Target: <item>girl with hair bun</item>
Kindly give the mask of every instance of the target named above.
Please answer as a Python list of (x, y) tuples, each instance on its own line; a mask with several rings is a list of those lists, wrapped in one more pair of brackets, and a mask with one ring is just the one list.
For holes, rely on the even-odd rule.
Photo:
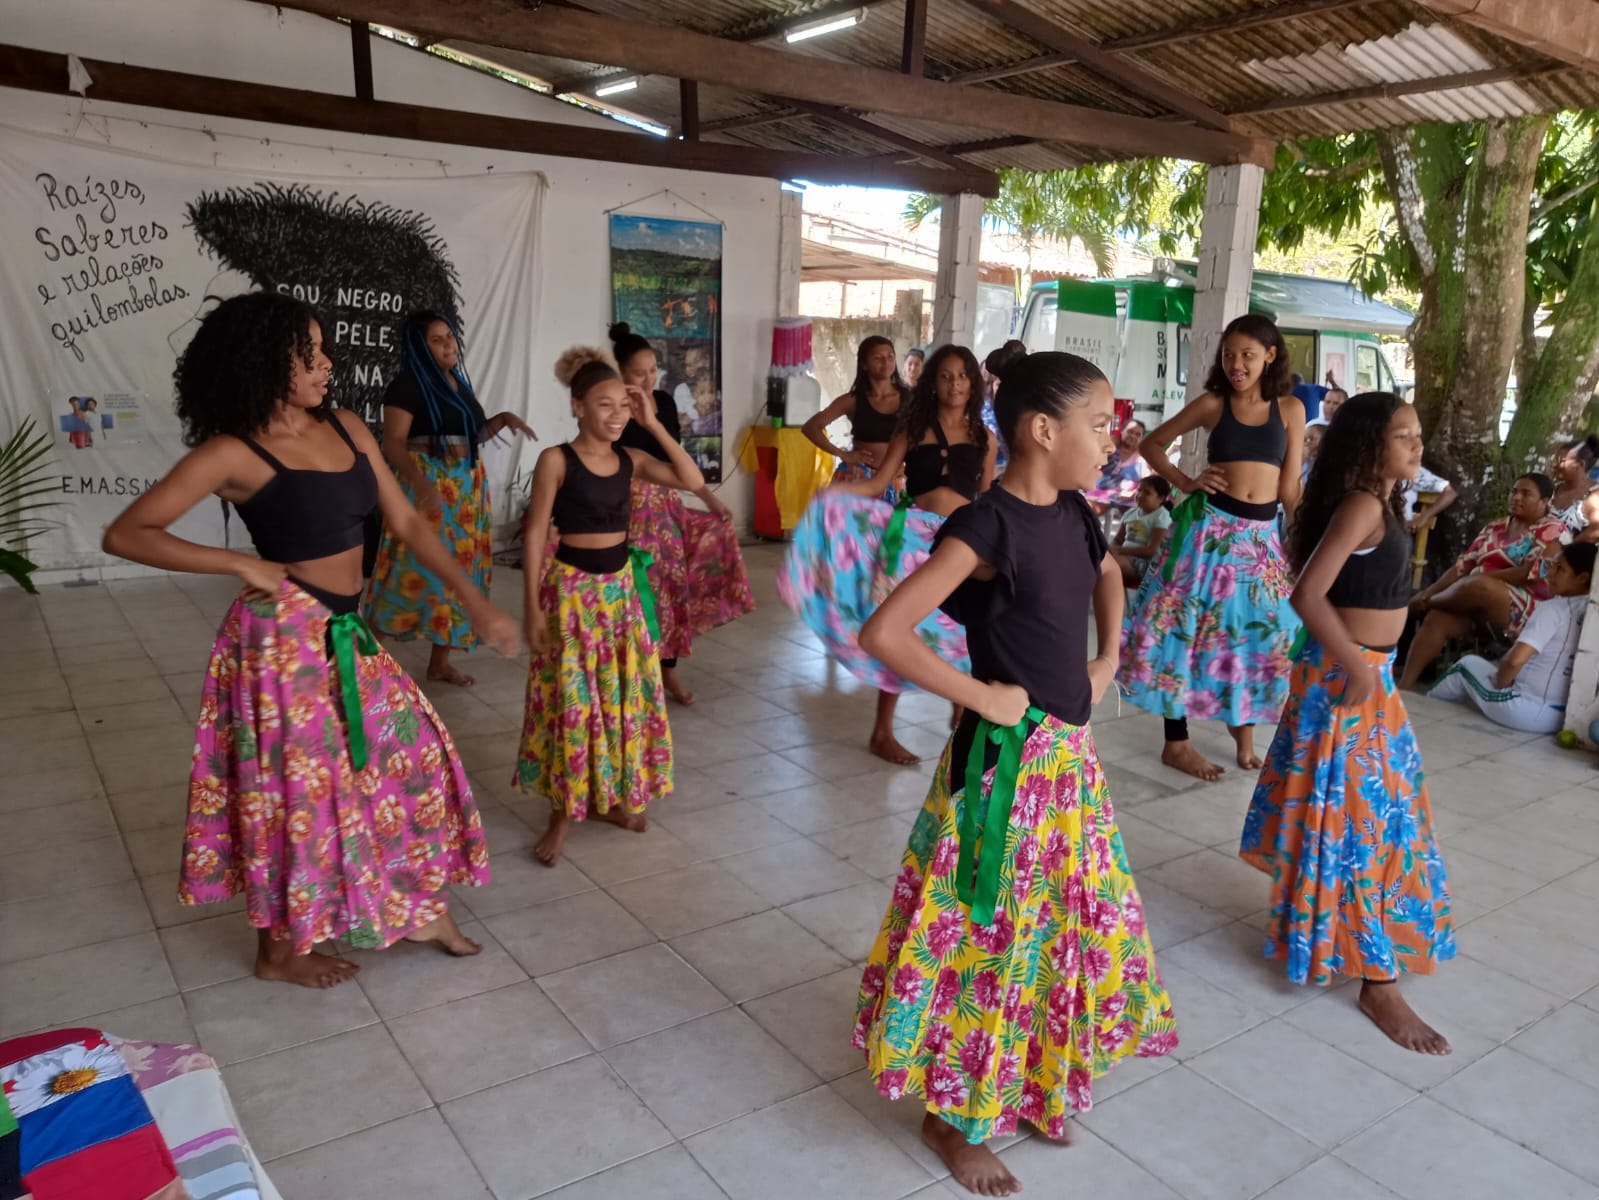
[[(1177, 1046), (1176, 1021), (1159, 973), (1088, 722), (1115, 675), (1124, 592), (1118, 568), (1081, 489), (1092, 486), (1112, 448), (1113, 390), (1096, 366), (1074, 355), (1050, 352), (1027, 356), (1004, 371), (995, 414), (1012, 456), (1005, 478), (943, 523), (931, 557), (891, 593), (861, 633), (865, 647), (898, 674), (964, 708), (908, 841), (894, 893), (861, 981), (854, 1038), (881, 1095), (918, 1098), (926, 1110), (921, 1134), (962, 1186), (982, 1196), (1012, 1195), (1022, 1186), (986, 1143), (1027, 1124), (1049, 1139), (1064, 1142), (1071, 1113), (1090, 1108), (1095, 1081), (1121, 1059), (1169, 1055)], [(964, 625), (971, 653), (970, 675), (946, 662), (918, 636), (921, 623), (938, 607)], [(1097, 629), (1097, 652), (1088, 656), (1089, 608)]]
[[(526, 628), (532, 650), (524, 729), (514, 785), (527, 793), (544, 795), (552, 805), (549, 825), (533, 854), (552, 867), (559, 859), (571, 823), (595, 816), (637, 833), (647, 829), (646, 805), (671, 792), (672, 754), (656, 640), (659, 629), (647, 574), (649, 556), (628, 544), (632, 481), (636, 476), (659, 486), (694, 491), (705, 485), (698, 467), (661, 425), (652, 397), (625, 383), (605, 350), (575, 346), (562, 354), (555, 367), (556, 379), (569, 388), (579, 433), (571, 441), (541, 452), (534, 469), (525, 535), (527, 565), (543, 563), (553, 520), (560, 544), (542, 573), (526, 570)], [(667, 454), (664, 463), (644, 451), (616, 445), (630, 419), (656, 438)]]
[[(1204, 392), (1144, 438), (1140, 447), (1151, 469), (1188, 497), (1175, 508), (1168, 540), (1149, 567), (1132, 606), (1124, 634), (1119, 682), (1132, 702), (1166, 719), (1162, 763), (1206, 781), (1219, 779), (1224, 769), (1201, 755), (1189, 737), (1187, 717), (1224, 719), (1234, 740), (1237, 764), (1248, 771), (1261, 767), (1252, 742), (1254, 724), (1275, 722), (1286, 697), (1289, 655), (1300, 626), (1288, 601), (1290, 579), (1283, 567), (1278, 522), (1280, 505), (1291, 518), (1299, 496), (1305, 420), (1302, 402), (1292, 395), (1287, 347), (1277, 327), (1266, 317), (1248, 313), (1227, 325)], [(1186, 433), (1207, 430), (1209, 464), (1196, 479), (1172, 464), (1164, 450)]]
[[(647, 574), (655, 594), (660, 634), (658, 644), (664, 685), (677, 702), (692, 705), (694, 696), (677, 678), (677, 659), (690, 653), (693, 639), (752, 611), (755, 606), (730, 511), (707, 485), (693, 492), (711, 511), (703, 512), (687, 507), (676, 489), (659, 486), (635, 474), (632, 485), (629, 544), (653, 557)], [(636, 420), (629, 420), (618, 445), (643, 452), (662, 463), (669, 461), (661, 437), (680, 443), (678, 411), (671, 395), (657, 388), (660, 371), (655, 347), (623, 322), (612, 325), (609, 334), (623, 383), (652, 397), (661, 435), (652, 433)]]
[(1283, 961), (1291, 983), (1327, 985), (1336, 974), (1362, 980), (1358, 1006), (1393, 1042), (1421, 1054), (1449, 1054), (1449, 1043), (1412, 1010), (1397, 986), (1403, 974), (1429, 974), (1456, 953), (1446, 870), (1434, 834), (1419, 750), (1393, 673), (1395, 646), (1404, 629), (1410, 597), (1410, 542), (1404, 523), (1403, 483), (1421, 469), (1422, 436), (1415, 410), (1390, 393), (1364, 393), (1346, 401), (1328, 427), (1290, 532), (1288, 559), (1298, 578), (1291, 597), (1308, 635), (1292, 666), (1287, 702), (1245, 820), (1239, 856), (1271, 877), (1271, 904), (1264, 954)]
[[(489, 604), (403, 493), (360, 417), (327, 402), (332, 365), (323, 348), (322, 326), (309, 306), (288, 296), (257, 291), (223, 300), (205, 315), (174, 371), (178, 411), (191, 452), (107, 527), (104, 551), (163, 571), (236, 576), (243, 586), (221, 624), (206, 675), (197, 727), (178, 895), (184, 905), (215, 903), (243, 894), (249, 923), (258, 929), (256, 977), (326, 989), (355, 977), (356, 963), (315, 952), (315, 945), (344, 938), (359, 949), (382, 949), (400, 940), (433, 942), (455, 956), (478, 953), (449, 912), (450, 887), (489, 883), (487, 847), (467, 776), (445, 725), (405, 670), (375, 641), (359, 610), (366, 519), (375, 510), (459, 599), (484, 642), (511, 656), (521, 645), (515, 621)], [(236, 508), (260, 557), (186, 541), (169, 530), (185, 513), (213, 494)]]
[[(406, 318), (401, 335), (401, 368), (383, 397), (383, 450), (408, 499), (416, 506), (480, 591), (490, 590), (493, 546), (489, 487), (480, 446), (506, 429), (537, 440), (533, 428), (509, 410), (487, 418), (466, 372), (459, 332), (451, 320), (435, 312), (419, 311)], [(472, 649), (477, 641), (460, 598), (388, 527), (380, 545), (362, 609), (377, 634), (403, 641), (424, 638), (433, 643), (426, 678), (468, 688), (476, 681), (449, 663), (453, 649)]]
[[(868, 745), (874, 755), (903, 766), (919, 761), (894, 735), (894, 713), (905, 682), (860, 647), (859, 631), (890, 589), (927, 558), (938, 530), (946, 518), (992, 484), (996, 442), (981, 421), (983, 395), (979, 366), (969, 349), (946, 344), (933, 352), (877, 467), (877, 476), (835, 484), (811, 503), (794, 532), (777, 579), (778, 595), (807, 622), (829, 653), (854, 674), (879, 688), (876, 717)], [(918, 630), (926, 643), (948, 662), (966, 667), (966, 643), (958, 625), (941, 613), (930, 614)], [(882, 498), (880, 479), (899, 476), (903, 470), (906, 494), (894, 505)]]

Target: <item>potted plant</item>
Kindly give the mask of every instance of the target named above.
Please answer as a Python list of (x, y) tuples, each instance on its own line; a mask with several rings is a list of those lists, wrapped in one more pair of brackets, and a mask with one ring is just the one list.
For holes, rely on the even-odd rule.
[(23, 422), (0, 448), (0, 569), (29, 593), (38, 594), (30, 575), (38, 568), (22, 551), (28, 539), (52, 528), (56, 523), (42, 518), (41, 512), (59, 505), (60, 484), (55, 468), (48, 458), (53, 443), (47, 432), (40, 432), (33, 418)]

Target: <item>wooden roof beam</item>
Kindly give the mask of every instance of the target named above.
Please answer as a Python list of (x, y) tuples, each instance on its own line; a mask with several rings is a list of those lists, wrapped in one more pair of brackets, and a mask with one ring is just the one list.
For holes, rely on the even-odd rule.
[(973, 128), (1100, 147), (1119, 155), (1174, 156), (1216, 163), (1248, 162), (1268, 166), (1276, 156), (1272, 141), (1256, 135), (1190, 127), (1079, 105), (1065, 104), (986, 89), (962, 88), (888, 71), (731, 42), (683, 29), (549, 7), (530, 9), (516, 0), (455, 0), (445, 7), (432, 0), (284, 0), (282, 6), (324, 15), (379, 23), (421, 34), (458, 39), (584, 61), (601, 54), (628, 71), (671, 76), (761, 94)]
[(1231, 131), (1234, 125), (1226, 115), (1188, 92), (1134, 63), (1120, 60), (1089, 39), (1077, 35), (1015, 0), (964, 0), (967, 4), (1007, 27), (1058, 53), (1070, 54), (1089, 71), (1143, 99), (1216, 130)]
[[(1374, 3), (1377, 0), (1289, 0), (1285, 3), (1261, 6), (1239, 14), (1231, 14), (1187, 22), (1179, 26), (1106, 40), (1097, 48), (1104, 53), (1121, 54), (1252, 28)], [(951, 77), (948, 82), (966, 84), (988, 82), (1077, 63), (1080, 59), (1072, 53), (1054, 53), (960, 73)]]
[(836, 125), (861, 133), (927, 161), (957, 170), (970, 169), (971, 165), (939, 148), (886, 128), (857, 115), (836, 107), (803, 101), (789, 101), (798, 111), (812, 115)]
[(1599, 4), (1591, 0), (1417, 0), (1421, 5), (1435, 13), (1489, 33), (1505, 41), (1532, 49), (1548, 57), (1599, 75)]
[[(997, 194), (997, 175), (964, 163), (961, 171), (862, 159), (661, 138), (642, 133), (486, 115), (458, 110), (359, 99), (355, 97), (207, 77), (95, 60), (83, 61), (93, 81), (87, 99), (227, 118), (507, 151), (737, 175), (940, 192), (969, 192), (989, 196)], [(68, 56), (13, 45), (0, 45), (0, 86), (69, 96)]]
[(1523, 82), (1568, 69), (1563, 63), (1558, 67), (1530, 70), (1525, 67), (1501, 67), (1413, 80), (1380, 83), (1331, 92), (1280, 97), (1239, 111), (1238, 115), (1253, 116), (1354, 102), (1392, 100), (1415, 95), (1423, 95), (1501, 83)]

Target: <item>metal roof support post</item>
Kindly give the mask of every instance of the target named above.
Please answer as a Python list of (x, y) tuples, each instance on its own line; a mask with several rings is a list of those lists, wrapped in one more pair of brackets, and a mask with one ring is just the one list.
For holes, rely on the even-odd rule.
[(974, 345), (984, 199), (972, 194), (944, 196), (940, 217), (940, 247), (935, 288), (932, 345), (937, 346), (948, 344), (970, 346)]
[[(1192, 322), (1187, 393), (1190, 402), (1203, 393), (1210, 366), (1215, 359), (1225, 325), (1249, 310), (1254, 255), (1256, 246), (1264, 172), (1258, 165), (1211, 166), (1201, 229)], [(1181, 468), (1196, 477), (1205, 463), (1204, 431), (1200, 430), (1183, 438)]]

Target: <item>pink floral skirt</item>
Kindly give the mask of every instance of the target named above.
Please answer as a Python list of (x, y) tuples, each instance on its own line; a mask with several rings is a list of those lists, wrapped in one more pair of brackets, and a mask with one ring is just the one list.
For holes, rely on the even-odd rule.
[(250, 924), (292, 941), (295, 954), (308, 954), (316, 943), (344, 936), (361, 948), (384, 948), (444, 914), (450, 885), (484, 885), (490, 878), (487, 848), (471, 789), (449, 733), (425, 697), (387, 651), (355, 657), (368, 762), (359, 772), (352, 762), (339, 667), (326, 642), (333, 611), (288, 580), (273, 601), (236, 599), (224, 619), (210, 661), (196, 734), (179, 899), (189, 906), (217, 902), (244, 893)]
[(657, 645), (660, 656), (670, 659), (690, 654), (693, 638), (754, 611), (755, 605), (734, 527), (728, 519), (686, 507), (678, 491), (633, 478), (629, 543), (654, 557), (647, 574), (655, 594), (661, 635)]

